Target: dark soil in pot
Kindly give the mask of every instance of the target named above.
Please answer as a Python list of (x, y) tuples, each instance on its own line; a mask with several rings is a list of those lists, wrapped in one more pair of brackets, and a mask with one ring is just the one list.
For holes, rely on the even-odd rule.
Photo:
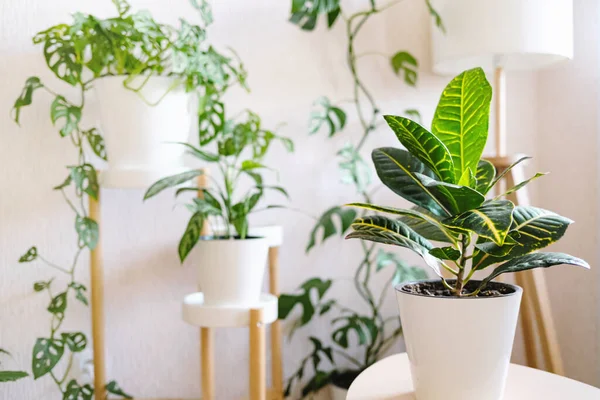
[(353, 370), (350, 370), (334, 375), (331, 380), (332, 384), (340, 388), (348, 390), (352, 383), (358, 376), (362, 371)]
[[(403, 292), (418, 295), (436, 297), (457, 297), (450, 290), (446, 288), (440, 280), (436, 280), (434, 281), (426, 281), (407, 284), (399, 288)], [(513, 294), (516, 291), (513, 285), (497, 282), (489, 282), (486, 286), (476, 297), (496, 297)], [(480, 285), (481, 281), (471, 280), (465, 286), (463, 290), (464, 295), (474, 292)], [(447, 280), (451, 285), (456, 281), (453, 280)]]

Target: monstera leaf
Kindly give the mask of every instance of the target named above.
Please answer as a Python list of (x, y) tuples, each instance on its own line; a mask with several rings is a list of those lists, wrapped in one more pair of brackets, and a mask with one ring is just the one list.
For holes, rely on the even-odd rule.
[(414, 173), (417, 178), (434, 196), (442, 205), (454, 215), (479, 207), (485, 201), (485, 197), (475, 190), (467, 186), (462, 186), (438, 181), (420, 173)]
[(60, 360), (64, 352), (64, 344), (61, 340), (55, 339), (38, 338), (34, 346), (33, 350), (32, 371), (35, 379), (37, 379), (51, 371)]
[(350, 226), (356, 216), (356, 212), (351, 209), (343, 209), (337, 206), (335, 206), (326, 211), (320, 218), (311, 232), (309, 239), (309, 242), (306, 248), (306, 252), (308, 252), (316, 245), (317, 235), (322, 228), (322, 234), (321, 241), (323, 242), (328, 238), (338, 233), (338, 230), (333, 220), (333, 216), (338, 216), (341, 222), (339, 231), (340, 235), (343, 235)]
[(472, 210), (467, 211), (455, 217), (447, 219), (443, 221), (444, 225), (448, 227), (466, 232), (474, 232), (481, 237), (488, 239), (500, 246), (504, 244), (507, 235), (513, 220), (512, 213), (515, 206), (512, 202), (505, 200), (494, 200), (487, 202), (480, 207)]
[(403, 282), (427, 279), (428, 275), (422, 268), (414, 266), (410, 266), (405, 262), (399, 258), (397, 254), (379, 249), (375, 259), (376, 267), (376, 271), (378, 272), (391, 265), (394, 269), (394, 274), (391, 282), (393, 286)]
[(327, 127), (329, 137), (332, 137), (334, 134), (343, 130), (346, 124), (346, 114), (342, 109), (331, 104), (330, 100), (325, 97), (320, 97), (313, 105), (313, 109), (310, 115), (310, 123), (309, 134), (316, 134), (323, 126)]
[(13, 106), (12, 113), (12, 117), (17, 124), (21, 123), (20, 122), (20, 112), (22, 107), (28, 106), (32, 104), (33, 95), (34, 91), (38, 89), (43, 87), (43, 85), (38, 77), (34, 76), (27, 79), (24, 87), (20, 96), (15, 102)]
[(377, 338), (379, 333), (377, 326), (373, 320), (367, 317), (355, 315), (351, 315), (349, 316), (345, 316), (339, 317), (333, 320), (333, 323), (343, 322), (342, 326), (335, 330), (332, 334), (332, 340), (343, 348), (347, 349), (349, 346), (349, 336), (350, 332), (354, 332), (357, 336), (359, 345), (365, 345), (369, 343), (373, 343)]
[[(462, 73), (453, 79), (444, 90), (436, 110), (432, 124), (432, 131), (447, 147), (452, 157), (456, 177), (468, 177), (465, 173), (469, 168), (473, 171), (477, 170), (478, 163), (486, 143), (488, 131), (489, 108), (492, 94), (491, 87), (486, 79), (485, 74), (481, 68), (476, 68)], [(461, 185), (466, 182), (458, 181)]]
[(415, 86), (417, 82), (418, 72), (418, 61), (414, 56), (407, 52), (402, 51), (393, 55), (390, 60), (392, 68), (396, 74), (396, 75), (400, 76), (404, 73), (404, 82), (408, 85)]
[(513, 222), (507, 238), (511, 239), (509, 243), (499, 246), (493, 242), (481, 243), (476, 244), (476, 247), (479, 251), (475, 253), (473, 260), (473, 265), (475, 269), (482, 269), (490, 265), (530, 253), (545, 247), (559, 240), (564, 234), (569, 226), (573, 221), (552, 212), (539, 208), (528, 206), (516, 206), (513, 212)]
[(380, 212), (403, 216), (400, 220), (416, 232), (427, 239), (432, 240), (446, 242), (457, 242), (457, 235), (449, 230), (434, 216), (423, 209), (398, 209), (390, 207), (380, 206), (364, 203), (349, 203), (347, 206), (362, 208)]
[[(333, 305), (330, 303), (321, 304), (321, 301), (333, 283), (331, 280), (323, 280), (319, 278), (312, 278), (303, 283), (299, 288), (299, 294), (282, 294), (279, 299), (279, 319), (286, 319), (295, 308), (299, 307), (302, 309), (300, 319), (294, 325), (292, 329), (292, 333), (298, 328), (307, 324), (311, 321), (318, 308), (320, 315), (324, 314)], [(325, 312), (322, 308), (326, 308)]]
[(290, 22), (291, 22), (299, 26), (304, 30), (312, 30), (316, 27), (317, 20), (320, 14), (327, 14), (328, 27), (331, 28), (337, 19), (341, 12), (339, 0), (292, 0), (292, 4)]
[(383, 184), (385, 185), (395, 193), (416, 205), (423, 207), (432, 213), (439, 216), (450, 216), (451, 212), (436, 198), (429, 188), (427, 188), (416, 175), (416, 172), (435, 180), (435, 173), (418, 159), (407, 151), (402, 149), (386, 147), (377, 149), (372, 152), (372, 158), (378, 175)]
[(360, 218), (355, 220), (352, 225), (353, 231), (345, 237), (348, 239), (354, 238), (404, 247), (409, 249), (420, 255), (431, 268), (441, 277), (439, 261), (428, 252), (434, 247), (431, 243), (416, 233), (406, 225), (399, 221), (380, 216), (368, 216), (370, 217)]
[(588, 269), (590, 268), (589, 264), (583, 260), (567, 254), (561, 253), (555, 253), (550, 252), (546, 253), (535, 253), (516, 258), (501, 265), (494, 269), (492, 273), (482, 281), (482, 286), (483, 286), (503, 273), (509, 273), (523, 271), (536, 268), (546, 268), (557, 265), (565, 264), (579, 266)]
[(399, 140), (410, 153), (415, 156), (432, 170), (442, 181), (450, 183), (456, 183), (456, 180), (452, 158), (446, 146), (435, 136), (417, 123), (405, 118), (396, 116), (386, 115), (384, 118)]

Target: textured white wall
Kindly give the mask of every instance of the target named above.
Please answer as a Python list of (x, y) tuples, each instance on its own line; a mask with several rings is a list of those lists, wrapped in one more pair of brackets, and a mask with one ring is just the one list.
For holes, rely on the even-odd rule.
[[(141, 204), (142, 191), (104, 190), (102, 202), (106, 292), (108, 375), (138, 397), (197, 397), (200, 390), (198, 331), (184, 324), (179, 317), (180, 299), (194, 290), (192, 264), (200, 257), (196, 253), (184, 268), (177, 265), (176, 244), (185, 224), (186, 212), (181, 208), (172, 209), (172, 196), (168, 193), (146, 204)], [(304, 33), (287, 22), (289, 2), (270, 0), (252, 1), (215, 2), (215, 23), (209, 36), (216, 44), (233, 46), (245, 61), (250, 74), (251, 95), (236, 91), (229, 96), (231, 109), (248, 107), (260, 113), (267, 125), (287, 122), (281, 133), (295, 138), (296, 152), (292, 157), (277, 149), (268, 161), (280, 170), (281, 180), (292, 196), (293, 206), (317, 214), (331, 206), (356, 198), (351, 189), (339, 183), (334, 153), (358, 132), (356, 117), (351, 114), (346, 132), (329, 141), (322, 134), (307, 137), (307, 116), (312, 101), (324, 94), (337, 100), (351, 97), (350, 77), (344, 65), (345, 40), (341, 25), (331, 32)], [(18, 265), (15, 260), (34, 242), (49, 258), (65, 263), (70, 256), (74, 237), (70, 213), (59, 194), (50, 190), (65, 174), (64, 166), (76, 157), (50, 124), (48, 114), (49, 98), (39, 95), (35, 106), (25, 111), (20, 130), (8, 117), (8, 112), (26, 77), (36, 74), (51, 82), (39, 55), (13, 55), (0, 57), (0, 134), (2, 141), (0, 156), (0, 344), (14, 352), (16, 364), (29, 369), (33, 340), (48, 331), (47, 297), (32, 292), (32, 282), (50, 277), (53, 272), (39, 265)], [(428, 51), (428, 18), (422, 0), (409, 0), (369, 23), (358, 45), (362, 50), (389, 52), (408, 49), (420, 59), (422, 71), (418, 90), (407, 88), (391, 73), (386, 59), (361, 59), (359, 69), (379, 100), (385, 113), (399, 113), (407, 107), (418, 107), (428, 122), (446, 78), (431, 76)], [(334, 239), (306, 256), (303, 251), (313, 222), (305, 216), (288, 211), (279, 211), (257, 218), (258, 224), (283, 223), (286, 237), (282, 252), (281, 288), (291, 290), (309, 276), (350, 277), (359, 253), (359, 245)], [(73, 10), (106, 14), (111, 2), (63, 0), (51, 3), (32, 1), (2, 2), (2, 47), (13, 53), (28, 43), (27, 37), (38, 28), (63, 20)], [(511, 74), (509, 81), (510, 149), (534, 155), (539, 153), (535, 134), (538, 130), (536, 81), (534, 74)], [(244, 395), (247, 385), (247, 330), (220, 330), (217, 336), (217, 380), (219, 398), (230, 399)], [(53, 386), (45, 378), (35, 382), (29, 379), (0, 388), (0, 400), (57, 399)], [(306, 335), (328, 336), (325, 325), (315, 325), (299, 333), (284, 349), (286, 375), (290, 374), (306, 352)], [(192, 12), (185, 1), (167, 4), (157, 0), (133, 1), (136, 8), (147, 8), (169, 21)], [(578, 371), (594, 363), (588, 342), (576, 341), (570, 346), (585, 354), (567, 355), (569, 371)], [(67, 319), (68, 328), (89, 331), (89, 310), (73, 304)], [(566, 299), (557, 317), (560, 324), (588, 322), (568, 308)], [(343, 280), (332, 290), (348, 304), (358, 304), (348, 282)], [(392, 135), (385, 128), (371, 138), (367, 149), (382, 145), (396, 145)], [(82, 281), (88, 281), (87, 256), (82, 258), (78, 274)], [(42, 24), (27, 30), (17, 29), (21, 20)], [(381, 189), (376, 200), (390, 204), (394, 199)], [(597, 212), (591, 198), (582, 196), (591, 214)], [(393, 315), (396, 311), (391, 297), (385, 308)], [(589, 241), (581, 245), (593, 253), (594, 244)], [(348, 2), (359, 6), (361, 0)], [(568, 334), (560, 337), (569, 342)]]

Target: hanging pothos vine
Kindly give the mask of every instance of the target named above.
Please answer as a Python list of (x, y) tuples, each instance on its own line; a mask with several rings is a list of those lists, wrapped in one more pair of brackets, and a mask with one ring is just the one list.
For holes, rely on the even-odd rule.
[[(298, 328), (307, 324), (316, 316), (322, 316), (335, 310), (336, 316), (331, 318), (333, 346), (325, 346), (319, 338), (310, 337), (311, 351), (300, 363), (299, 367), (288, 379), (285, 391), (286, 396), (290, 395), (295, 384), (302, 385), (301, 393), (304, 398), (332, 382), (347, 388), (358, 374), (379, 359), (403, 332), (398, 317), (385, 317), (380, 309), (389, 289), (401, 281), (422, 279), (427, 276), (421, 268), (407, 266), (395, 253), (385, 251), (374, 244), (361, 243), (363, 256), (355, 271), (353, 280), (356, 291), (368, 308), (368, 313), (361, 313), (341, 304), (335, 299), (327, 299), (326, 295), (333, 281), (314, 277), (303, 283), (295, 294), (283, 294), (280, 298), (280, 319), (286, 319), (297, 306), (301, 309), (300, 317), (293, 322), (292, 333)], [(371, 202), (371, 171), (360, 154), (368, 138), (376, 129), (380, 111), (374, 96), (362, 79), (357, 66), (358, 57), (380, 54), (376, 53), (357, 54), (356, 40), (366, 23), (373, 17), (398, 4), (400, 0), (381, 5), (375, 0), (365, 1), (367, 9), (345, 16), (339, 0), (292, 0), (290, 21), (304, 30), (314, 30), (320, 16), (325, 14), (328, 28), (332, 28), (340, 18), (344, 24), (347, 38), (346, 59), (352, 77), (353, 91), (352, 102), (361, 125), (361, 135), (352, 143), (348, 143), (337, 153), (343, 182), (353, 185), (365, 202)], [(344, 235), (357, 215), (354, 209), (335, 206), (323, 212), (311, 233), (306, 251), (310, 251), (316, 244), (319, 235), (322, 241), (337, 234)], [(323, 97), (316, 101), (310, 116), (310, 135), (325, 130), (331, 138), (346, 127), (347, 114), (342, 108), (327, 98)], [(418, 61), (408, 51), (400, 51), (389, 57), (391, 68), (408, 86), (415, 86), (418, 78)], [(390, 270), (390, 276), (380, 293), (376, 294), (371, 287), (371, 278), (382, 269)], [(358, 357), (350, 350), (351, 333), (356, 335), (362, 356)], [(443, 30), (442, 20), (428, 0), (426, 5), (437, 26)], [(414, 118), (419, 118), (418, 110), (410, 109), (403, 113)], [(337, 228), (334, 218), (338, 218), (341, 222)], [(312, 374), (307, 373), (312, 366)]]
[[(172, 88), (181, 85), (199, 97), (198, 122), (205, 135), (218, 131), (224, 122), (221, 96), (232, 84), (239, 83), (245, 88), (245, 70), (235, 55), (231, 58), (216, 51), (206, 40), (206, 28), (212, 21), (211, 7), (205, 0), (191, 0), (191, 4), (199, 11), (203, 25), (195, 25), (181, 19), (179, 27), (157, 23), (148, 11), (130, 12), (130, 5), (124, 0), (112, 0), (116, 7), (118, 16), (102, 19), (82, 13), (75, 13), (71, 24), (58, 24), (35, 35), (32, 42), (42, 45), (46, 64), (57, 78), (75, 88), (77, 94), (73, 96), (57, 93), (37, 77), (28, 77), (21, 94), (15, 102), (12, 112), (15, 122), (20, 123), (22, 107), (31, 106), (34, 92), (41, 90), (53, 98), (50, 108), (50, 120), (59, 130), (59, 134), (74, 146), (77, 155), (75, 164), (67, 166), (67, 177), (53, 189), (59, 192), (74, 215), (74, 225), (77, 236), (71, 263), (61, 266), (34, 245), (19, 259), (19, 263), (40, 262), (66, 277), (67, 283), (59, 287), (55, 277), (33, 283), (34, 292), (46, 293), (49, 300), (47, 309), (51, 316), (48, 336), (37, 338), (32, 351), (32, 374), (35, 380), (48, 375), (54, 382), (63, 400), (91, 400), (95, 391), (91, 385), (78, 382), (70, 376), (75, 354), (83, 351), (89, 343), (86, 334), (80, 331), (70, 332), (62, 329), (68, 306), (72, 301), (77, 301), (87, 306), (86, 286), (78, 280), (77, 272), (78, 260), (83, 252), (95, 249), (99, 237), (98, 224), (89, 215), (85, 200), (87, 195), (97, 200), (99, 191), (97, 171), (87, 158), (86, 146), (102, 160), (107, 160), (104, 141), (97, 127), (83, 126), (82, 117), (86, 103), (86, 96), (96, 80), (109, 76), (123, 76), (125, 88), (139, 92), (140, 87), (133, 87), (132, 83), (135, 77), (166, 76), (174, 78)], [(129, 398), (114, 380), (105, 386), (107, 393)], [(63, 365), (62, 373), (58, 373), (57, 365)]]

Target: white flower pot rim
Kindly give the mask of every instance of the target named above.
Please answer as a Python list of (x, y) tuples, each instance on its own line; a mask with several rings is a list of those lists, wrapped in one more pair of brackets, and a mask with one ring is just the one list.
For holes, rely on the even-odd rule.
[[(433, 296), (417, 293), (412, 293), (407, 291), (403, 291), (402, 288), (409, 285), (423, 283), (441, 282), (441, 279), (429, 279), (427, 280), (422, 280), (403, 282), (397, 285), (393, 288), (398, 292), (406, 295), (436, 299), (445, 300), (449, 299), (464, 300), (489, 300), (514, 296), (520, 294), (523, 290), (522, 288), (516, 285), (503, 282), (495, 282), (497, 281), (488, 282), (495, 285), (499, 285), (508, 287), (514, 291), (510, 293), (494, 296), (479, 297), (465, 296), (457, 297), (459, 296)], [(480, 280), (471, 280), (468, 282), (479, 283), (482, 281)], [(455, 281), (455, 279), (448, 279), (445, 281)]]
[(220, 235), (214, 236), (216, 235), (207, 235), (205, 236), (200, 236), (199, 240), (206, 241), (230, 241), (234, 240), (236, 241), (243, 240), (241, 241), (252, 240), (261, 240), (266, 238), (262, 236), (247, 236), (243, 239), (241, 239), (239, 235), (234, 235), (230, 236)]

